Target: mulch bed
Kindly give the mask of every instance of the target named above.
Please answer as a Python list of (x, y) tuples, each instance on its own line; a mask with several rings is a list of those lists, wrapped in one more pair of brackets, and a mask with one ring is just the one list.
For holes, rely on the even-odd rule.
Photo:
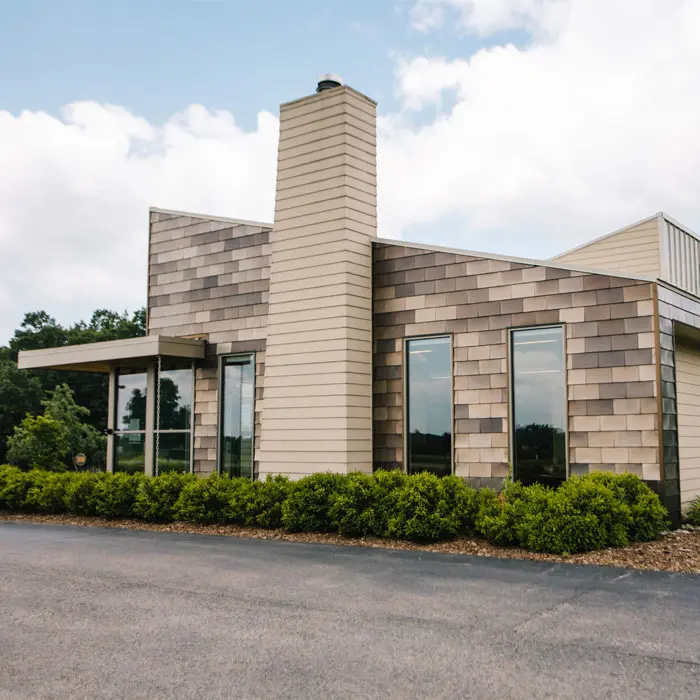
[(503, 558), (513, 558), (577, 564), (585, 564), (700, 574), (700, 531), (673, 531), (657, 541), (646, 543), (636, 543), (624, 548), (604, 550), (567, 556), (534, 553), (518, 548), (497, 547), (477, 538), (461, 538), (445, 542), (423, 545), (397, 540), (382, 539), (374, 537), (353, 538), (321, 533), (289, 533), (282, 530), (268, 530), (260, 528), (233, 525), (203, 526), (180, 522), (164, 524), (156, 524), (133, 520), (112, 520), (94, 517), (63, 515), (45, 515), (0, 513), (0, 520), (44, 524), (57, 524), (182, 533), (189, 533), (271, 540), (394, 549)]

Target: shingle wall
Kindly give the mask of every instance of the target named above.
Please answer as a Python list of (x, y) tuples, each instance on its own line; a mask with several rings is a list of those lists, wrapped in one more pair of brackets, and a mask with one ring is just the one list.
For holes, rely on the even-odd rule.
[(377, 243), (374, 247), (374, 468), (403, 466), (403, 338), (420, 335), (451, 334), (453, 341), (455, 474), (489, 485), (507, 475), (509, 458), (509, 423), (508, 328), (561, 323), (566, 326), (570, 470), (573, 475), (595, 470), (631, 471), (650, 481), (659, 480), (659, 450), (656, 353), (654, 327), (653, 283), (490, 259)]
[(259, 447), (262, 405), (269, 285), (269, 228), (230, 221), (152, 211), (150, 225), (148, 308), (148, 333), (178, 336), (202, 336), (208, 340), (207, 357), (196, 369), (194, 455), (194, 471), (204, 473), (216, 470), (218, 396), (218, 357), (224, 354), (256, 351), (255, 443)]
[(660, 284), (658, 288), (662, 410), (663, 434), (664, 494), (666, 504), (672, 514), (680, 514), (680, 483), (677, 394), (676, 387), (676, 324), (680, 323), (693, 328), (700, 329), (700, 303), (687, 295), (679, 293)]

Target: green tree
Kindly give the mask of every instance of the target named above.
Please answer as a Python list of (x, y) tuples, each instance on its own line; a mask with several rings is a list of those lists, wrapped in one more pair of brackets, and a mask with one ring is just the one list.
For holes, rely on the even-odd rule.
[(7, 457), (11, 463), (24, 468), (37, 468), (55, 471), (66, 471), (64, 457), (69, 448), (68, 437), (68, 432), (64, 424), (54, 419), (43, 416), (35, 416), (27, 415), (15, 430), (13, 436), (9, 438)]
[(0, 347), (0, 465), (6, 460), (8, 439), (12, 436), (14, 427), (20, 424), (27, 413), (35, 414), (39, 412), (41, 407), (41, 401), (44, 395), (40, 381), (35, 377), (26, 372), (17, 369), (16, 363), (10, 359), (8, 351)]
[[(18, 351), (115, 340), (143, 336), (146, 332), (146, 319), (145, 308), (131, 314), (98, 309), (92, 315), (88, 322), (81, 321), (68, 327), (63, 327), (45, 311), (27, 313), (4, 351), (5, 358), (16, 363)], [(107, 427), (108, 391), (106, 375), (100, 373), (45, 370), (38, 370), (25, 373), (37, 379), (45, 396), (54, 390), (59, 384), (66, 383), (74, 390), (77, 403), (91, 411), (86, 421), (100, 431)], [(28, 411), (36, 411), (35, 406), (26, 405), (21, 412), (21, 417)], [(7, 410), (0, 400), (0, 427), (3, 421), (2, 414)], [(9, 409), (14, 424), (18, 422), (17, 412)]]
[(49, 400), (43, 402), (45, 407), (44, 416), (60, 423), (65, 427), (68, 444), (68, 448), (63, 458), (67, 466), (72, 467), (74, 463), (74, 456), (79, 453), (85, 454), (88, 459), (88, 467), (104, 468), (106, 457), (106, 437), (90, 425), (82, 421), (89, 419), (90, 410), (77, 404), (74, 398), (74, 393), (67, 384), (57, 386)]

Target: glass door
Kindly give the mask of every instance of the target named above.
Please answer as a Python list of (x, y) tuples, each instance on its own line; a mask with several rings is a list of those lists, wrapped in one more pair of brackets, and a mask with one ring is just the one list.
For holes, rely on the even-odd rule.
[(135, 370), (119, 369), (116, 376), (116, 408), (114, 438), (114, 472), (139, 473), (145, 473), (146, 421), (147, 372), (142, 369)]
[(255, 373), (253, 355), (239, 356), (223, 357), (221, 367), (219, 468), (221, 473), (233, 477), (243, 477), (252, 478), (253, 472)]

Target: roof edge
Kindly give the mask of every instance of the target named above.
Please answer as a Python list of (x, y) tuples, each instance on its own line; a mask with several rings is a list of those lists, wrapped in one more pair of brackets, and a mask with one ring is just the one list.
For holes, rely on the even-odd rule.
[(650, 216), (645, 218), (588, 241), (580, 245), (574, 247), (556, 255), (552, 256), (551, 260), (555, 260), (583, 249), (589, 246), (607, 239), (627, 230), (656, 219), (657, 221), (662, 218), (668, 219), (662, 210)]
[(394, 239), (374, 238), (374, 242), (387, 245), (397, 245), (430, 251), (443, 252), (476, 257), (484, 259), (492, 259), (507, 262), (560, 269), (587, 274), (594, 274), (648, 282), (657, 282), (656, 278), (640, 275), (636, 275), (597, 268), (593, 268), (559, 263), (550, 259), (546, 260), (523, 258), (445, 247), (412, 242)]
[(158, 213), (176, 216), (181, 216), (197, 218), (241, 225), (256, 226), (272, 230), (273, 223), (225, 217), (177, 210), (173, 210), (155, 207), (149, 207), (149, 213)]

